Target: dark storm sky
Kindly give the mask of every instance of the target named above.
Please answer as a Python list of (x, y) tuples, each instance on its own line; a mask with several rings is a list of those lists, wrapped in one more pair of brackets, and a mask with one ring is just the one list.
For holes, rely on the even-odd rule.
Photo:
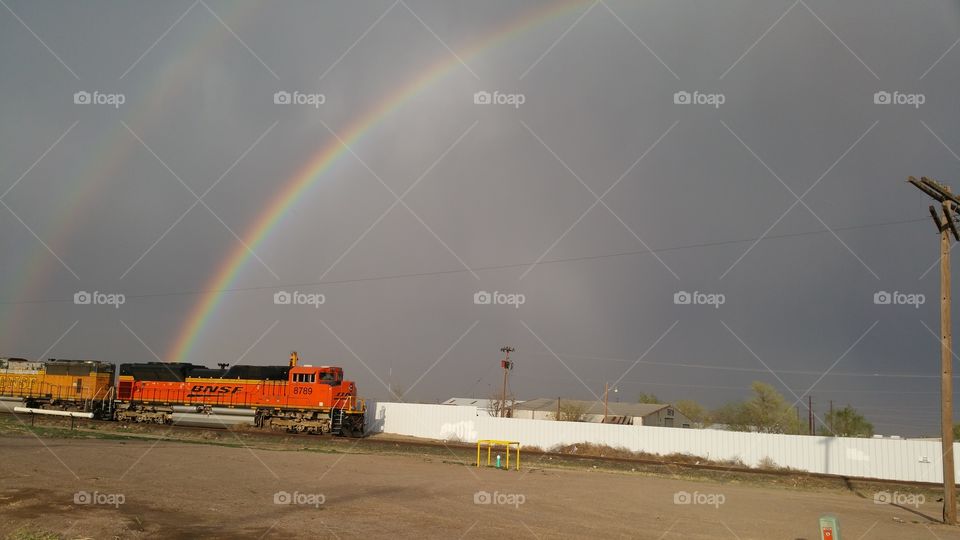
[[(7, 2), (0, 10), (0, 355), (138, 361), (173, 360), (174, 343), (218, 268), (239, 247), (271, 200), (317, 154), (439, 62), (452, 68), (376, 120), (284, 213), (243, 264), (183, 361), (278, 364), (295, 348), (307, 362), (342, 365), (367, 397), (387, 398), (386, 383), (408, 390), (408, 400), (436, 401), (455, 396), (487, 397), (499, 389), (498, 348), (516, 346), (511, 388), (519, 399), (560, 396), (594, 400), (610, 381), (623, 401), (648, 391), (668, 400), (690, 398), (711, 406), (746, 397), (751, 380), (769, 381), (793, 402), (812, 394), (819, 415), (833, 402), (860, 408), (883, 434), (935, 433), (938, 397), (938, 245), (922, 194), (905, 183), (907, 175), (925, 175), (959, 187), (960, 153), (960, 8), (947, 0), (922, 2), (589, 2), (552, 6), (541, 2), (150, 2)], [(473, 55), (471, 47), (539, 10), (549, 14)], [(73, 303), (76, 291), (125, 294), (121, 308)], [(277, 291), (324, 294), (320, 307), (273, 304)], [(273, 103), (276, 91), (324, 94), (322, 106)], [(478, 291), (523, 294), (521, 306), (474, 304)], [(521, 106), (473, 103), (477, 91), (523, 94)], [(674, 304), (679, 291), (724, 295), (721, 306)], [(879, 291), (926, 297), (920, 306), (873, 303)], [(79, 91), (123, 95), (122, 105), (74, 103)], [(720, 96), (723, 104), (674, 103), (676, 92)], [(875, 103), (878, 92), (922, 104)]]

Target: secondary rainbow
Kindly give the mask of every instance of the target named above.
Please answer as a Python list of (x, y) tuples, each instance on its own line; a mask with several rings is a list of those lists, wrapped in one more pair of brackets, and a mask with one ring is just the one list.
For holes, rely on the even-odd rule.
[[(36, 242), (18, 274), (8, 281), (10, 292), (15, 295), (8, 308), (0, 311), (0, 342), (15, 344), (22, 331), (18, 325), (29, 320), (28, 307), (47, 290), (55, 277), (73, 280), (66, 270), (54, 260), (47, 247), (57, 254), (62, 254), (71, 243), (80, 223), (110, 186), (110, 180), (121, 177), (129, 159), (140, 152), (141, 158), (150, 156), (117, 119), (97, 141), (80, 165), (72, 168), (72, 191), (62, 199), (70, 201), (69, 206), (45, 214), (39, 234), (47, 243)], [(137, 91), (127, 91), (130, 99), (122, 109), (124, 121), (136, 130), (155, 121), (164, 114), (166, 104), (180, 98), (191, 82), (200, 75), (204, 60), (208, 60), (234, 39), (229, 31), (221, 27), (215, 18), (210, 15), (207, 24), (193, 33), (169, 44), (175, 49), (159, 67), (139, 66), (132, 71)], [(233, 9), (222, 15), (240, 32), (259, 15), (254, 9)], [(67, 137), (82, 136), (76, 126)], [(78, 289), (90, 288), (80, 281), (74, 281)], [(72, 99), (72, 93), (64, 92), (65, 99)], [(137, 76), (136, 70), (146, 73)]]
[[(225, 294), (250, 256), (250, 250), (255, 250), (276, 226), (287, 211), (337, 160), (347, 152), (346, 146), (354, 145), (371, 129), (407, 101), (461, 66), (457, 58), (449, 54), (441, 60), (431, 65), (407, 82), (399, 91), (395, 92), (352, 122), (341, 136), (346, 145), (334, 140), (311, 157), (285, 184), (260, 214), (244, 236), (244, 242), (236, 247), (218, 268), (205, 287), (200, 299), (191, 311), (175, 340), (168, 358), (174, 361), (184, 361)], [(479, 40), (457, 54), (461, 59), (469, 59), (529, 29), (586, 4), (585, 0), (574, 0), (551, 5), (531, 12)]]

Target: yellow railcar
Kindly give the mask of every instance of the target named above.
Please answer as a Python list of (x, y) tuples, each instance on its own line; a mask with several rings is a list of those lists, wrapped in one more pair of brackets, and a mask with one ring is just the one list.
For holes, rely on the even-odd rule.
[(21, 359), (0, 359), (0, 397), (21, 398), (26, 407), (32, 408), (71, 411), (90, 412), (98, 416), (108, 416), (112, 408), (115, 369), (113, 364), (97, 361), (67, 360), (52, 359), (44, 362), (33, 362)]

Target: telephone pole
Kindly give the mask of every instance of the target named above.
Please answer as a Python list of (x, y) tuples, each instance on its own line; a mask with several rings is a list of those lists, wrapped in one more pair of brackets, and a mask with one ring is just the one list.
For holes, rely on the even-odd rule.
[(504, 371), (503, 382), (500, 405), (500, 417), (507, 417), (506, 410), (506, 394), (508, 383), (508, 375), (513, 366), (511, 361), (509, 359), (509, 354), (515, 351), (515, 349), (509, 346), (503, 346), (500, 350), (505, 355), (503, 360), (501, 362), (501, 366)]
[(829, 412), (828, 419), (829, 423), (828, 425), (831, 435), (834, 431), (833, 425), (834, 427), (834, 417), (833, 400), (829, 400)]
[(954, 195), (949, 187), (922, 176), (920, 180), (910, 176), (907, 181), (939, 203), (942, 216), (934, 205), (929, 206), (929, 211), (940, 236), (941, 338), (941, 427), (942, 458), (944, 490), (943, 505), (943, 521), (947, 524), (956, 524), (957, 520), (953, 447), (952, 390), (952, 337), (950, 308), (951, 298), (950, 233), (959, 242), (960, 236), (956, 227), (954, 213), (960, 209), (960, 200)]

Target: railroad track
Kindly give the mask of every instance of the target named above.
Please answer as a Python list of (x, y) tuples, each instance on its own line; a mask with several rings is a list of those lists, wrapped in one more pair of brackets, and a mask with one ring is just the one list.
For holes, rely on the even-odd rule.
[[(525, 456), (536, 456), (536, 458), (526, 457), (524, 461), (529, 464), (532, 458), (538, 464), (550, 458), (568, 462), (576, 462), (589, 465), (603, 463), (667, 468), (667, 472), (674, 473), (678, 470), (717, 472), (753, 476), (796, 477), (837, 481), (849, 486), (853, 484), (880, 484), (939, 489), (943, 484), (923, 482), (854, 477), (785, 469), (760, 469), (711, 463), (695, 463), (636, 457), (602, 456), (582, 455), (533, 449), (522, 449)], [(348, 447), (372, 447), (400, 446), (413, 449), (420, 448), (447, 449), (457, 457), (460, 452), (467, 456), (469, 464), (473, 464), (476, 448), (475, 444), (424, 439), (410, 440), (376, 437), (353, 438), (252, 428), (231, 429), (227, 426), (202, 426), (167, 424), (122, 424), (114, 421), (93, 419), (75, 419), (75, 429), (81, 429), (84, 424), (90, 424), (114, 427), (126, 425), (143, 426), (165, 431), (174, 430), (180, 431), (215, 432), (226, 431), (232, 433), (267, 438), (292, 439), (296, 438)], [(38, 427), (68, 427), (66, 420), (53, 417), (34, 417), (40, 420)], [(111, 430), (112, 434), (135, 436), (141, 435), (148, 436), (157, 435), (148, 430), (140, 433)], [(31, 415), (7, 413), (21, 419)], [(89, 430), (95, 433), (104, 433), (104, 430)]]

